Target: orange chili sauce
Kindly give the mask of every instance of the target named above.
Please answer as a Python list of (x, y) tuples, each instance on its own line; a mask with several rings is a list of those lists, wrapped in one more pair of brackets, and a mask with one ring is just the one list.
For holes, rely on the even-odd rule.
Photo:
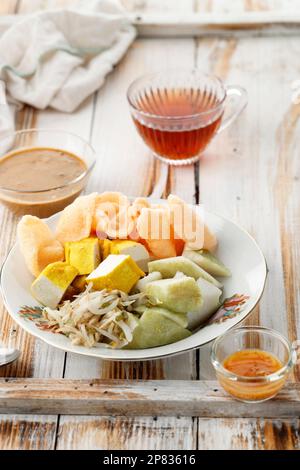
[(238, 376), (243, 377), (253, 378), (253, 380), (246, 381), (238, 380), (232, 380), (219, 373), (217, 375), (221, 384), (226, 391), (237, 398), (248, 401), (258, 401), (267, 399), (275, 396), (285, 383), (286, 377), (280, 378), (271, 382), (266, 382), (256, 379), (265, 377), (278, 371), (283, 367), (282, 363), (277, 357), (270, 353), (259, 349), (245, 349), (234, 353), (227, 357), (223, 362), (223, 367), (230, 372)]
[(233, 373), (240, 376), (247, 377), (259, 377), (269, 375), (276, 372), (281, 369), (283, 365), (277, 357), (270, 353), (262, 350), (256, 349), (247, 349), (239, 351), (232, 354), (225, 359), (223, 363), (223, 367)]

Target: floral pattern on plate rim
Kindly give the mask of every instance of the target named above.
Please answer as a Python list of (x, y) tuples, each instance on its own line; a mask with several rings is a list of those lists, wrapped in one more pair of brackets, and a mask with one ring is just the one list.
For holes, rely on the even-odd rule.
[[(221, 306), (212, 316), (209, 320), (204, 326), (210, 326), (214, 324), (219, 324), (224, 322), (229, 319), (233, 318), (242, 313), (244, 309), (246, 304), (250, 297), (247, 295), (234, 294), (232, 297), (226, 298)], [(56, 325), (49, 325), (47, 321), (43, 319), (42, 315), (43, 307), (38, 306), (32, 307), (26, 306), (20, 307), (19, 313), (22, 317), (26, 319), (34, 322), (39, 329), (55, 333), (59, 333), (57, 330), (60, 328)]]
[(244, 295), (238, 294), (234, 294), (234, 295), (224, 300), (223, 304), (221, 306), (212, 316), (206, 325), (207, 326), (209, 325), (222, 323), (229, 319), (233, 318), (242, 313), (248, 300), (250, 299), (250, 296), (243, 294)]

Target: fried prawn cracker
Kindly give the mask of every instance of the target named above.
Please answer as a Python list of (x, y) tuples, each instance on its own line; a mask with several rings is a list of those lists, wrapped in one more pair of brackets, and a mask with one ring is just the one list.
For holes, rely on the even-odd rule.
[(132, 231), (134, 226), (132, 217), (129, 212), (130, 204), (128, 198), (121, 193), (117, 192), (104, 192), (96, 197), (95, 209), (92, 227), (94, 231), (102, 236), (104, 232), (111, 239), (126, 239)]
[(137, 230), (139, 235), (143, 240), (151, 255), (160, 259), (172, 257), (176, 256), (176, 249), (172, 234), (172, 228), (170, 222), (168, 207), (160, 207), (158, 208), (143, 208), (137, 220)]
[(96, 201), (97, 193), (93, 193), (89, 195), (78, 197), (73, 203), (65, 208), (62, 213), (58, 222), (56, 230), (56, 238), (62, 243), (79, 241), (89, 237), (91, 233)]
[(215, 236), (204, 223), (199, 216), (191, 207), (178, 197), (174, 195), (169, 195), (168, 200), (171, 216), (171, 223), (174, 229), (175, 238), (184, 240), (189, 248), (196, 250), (202, 249), (206, 249), (212, 252), (215, 251), (218, 242)]
[(26, 215), (20, 221), (18, 225), (17, 232), (20, 248), (25, 260), (25, 262), (30, 272), (36, 277), (37, 277), (48, 264), (55, 262), (64, 260), (64, 250), (62, 244), (57, 240), (55, 238), (48, 226), (40, 219), (34, 216)]
[(140, 198), (136, 198), (129, 208), (128, 212), (131, 217), (136, 220), (140, 215), (143, 208), (151, 208), (151, 205), (149, 201), (145, 198), (139, 197)]

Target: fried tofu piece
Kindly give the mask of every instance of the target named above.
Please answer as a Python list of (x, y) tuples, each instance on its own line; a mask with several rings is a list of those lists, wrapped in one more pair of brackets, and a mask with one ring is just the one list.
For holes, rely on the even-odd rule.
[(112, 290), (116, 289), (128, 293), (140, 278), (144, 276), (144, 273), (136, 264), (129, 255), (109, 255), (99, 266), (96, 270), (87, 277), (87, 283), (92, 282), (94, 289), (100, 290), (105, 289)]
[(103, 245), (104, 259), (110, 254), (117, 254), (130, 255), (133, 260), (137, 263), (141, 270), (145, 272), (148, 271), (148, 263), (150, 260), (149, 254), (146, 248), (142, 244), (129, 240), (115, 240), (109, 241), (107, 239)]
[(34, 297), (42, 304), (53, 309), (56, 308), (61, 301), (70, 285), (78, 274), (78, 272), (76, 268), (64, 262), (56, 262), (47, 266), (33, 283), (31, 287), (31, 291)]
[(77, 268), (79, 275), (87, 275), (94, 271), (100, 263), (100, 256), (99, 239), (92, 237), (76, 242), (67, 242), (65, 245), (65, 258), (67, 263)]

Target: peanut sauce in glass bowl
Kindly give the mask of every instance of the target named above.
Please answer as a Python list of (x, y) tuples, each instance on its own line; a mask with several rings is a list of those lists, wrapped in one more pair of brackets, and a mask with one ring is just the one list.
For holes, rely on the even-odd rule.
[(294, 352), (292, 347), (286, 338), (274, 330), (262, 327), (241, 327), (230, 330), (215, 340), (212, 348), (211, 357), (212, 363), (215, 369), (217, 377), (221, 386), (231, 395), (235, 398), (247, 402), (258, 402), (267, 400), (275, 396), (281, 389), (284, 385), (287, 379), (294, 362)]
[(29, 131), (21, 131), (0, 140), (0, 201), (7, 206), (14, 212), (20, 215), (25, 214), (36, 215), (43, 218), (60, 211), (76, 199), (84, 189), (87, 183), (89, 175), (95, 164), (95, 153), (91, 146), (80, 137), (61, 131), (27, 130)]

